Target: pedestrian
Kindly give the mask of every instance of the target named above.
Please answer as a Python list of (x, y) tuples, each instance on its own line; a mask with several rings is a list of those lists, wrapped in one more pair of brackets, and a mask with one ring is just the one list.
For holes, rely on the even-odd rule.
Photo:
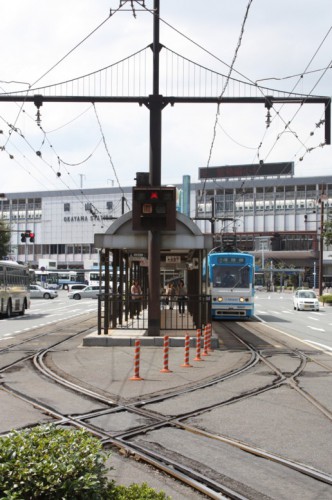
[(175, 291), (174, 285), (173, 283), (169, 283), (168, 286), (167, 291), (166, 289), (167, 302), (169, 305), (169, 309), (173, 310)]
[(177, 292), (178, 296), (179, 312), (179, 314), (184, 314), (185, 312), (185, 302), (187, 299), (187, 291), (185, 286), (183, 280), (180, 280), (179, 285)]
[(132, 309), (132, 311), (131, 317), (133, 318), (136, 315), (138, 319), (141, 308), (142, 292), (142, 290), (137, 280), (135, 280), (132, 285), (131, 288)]

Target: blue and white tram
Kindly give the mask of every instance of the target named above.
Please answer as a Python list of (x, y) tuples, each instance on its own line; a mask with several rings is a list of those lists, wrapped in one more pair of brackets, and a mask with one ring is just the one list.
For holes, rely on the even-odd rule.
[(226, 319), (248, 319), (254, 315), (254, 284), (255, 266), (254, 257), (250, 254), (238, 252), (212, 252), (208, 256), (208, 276), (209, 292), (211, 296), (211, 316), (213, 320)]

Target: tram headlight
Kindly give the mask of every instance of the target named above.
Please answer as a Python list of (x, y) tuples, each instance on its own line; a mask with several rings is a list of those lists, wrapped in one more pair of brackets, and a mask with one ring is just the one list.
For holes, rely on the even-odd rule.
[(245, 303), (245, 298), (244, 297), (240, 297), (239, 300), (239, 302), (243, 303), (244, 301)]
[(218, 302), (222, 302), (223, 301), (223, 297), (220, 297), (220, 295), (217, 299)]

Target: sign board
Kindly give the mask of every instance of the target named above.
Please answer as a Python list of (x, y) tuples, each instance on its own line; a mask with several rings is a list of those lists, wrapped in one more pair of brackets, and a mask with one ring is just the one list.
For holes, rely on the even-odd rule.
[(178, 264), (181, 263), (181, 257), (179, 256), (166, 256), (166, 263)]
[(232, 165), (224, 166), (199, 168), (199, 179), (212, 179), (244, 177), (267, 176), (294, 175), (294, 162), (283, 162), (281, 163), (264, 163), (254, 164)]

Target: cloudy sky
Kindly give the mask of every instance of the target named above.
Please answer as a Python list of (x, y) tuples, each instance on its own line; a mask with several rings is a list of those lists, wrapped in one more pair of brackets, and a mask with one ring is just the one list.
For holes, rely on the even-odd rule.
[[(168, 49), (161, 52), (161, 85), (164, 95), (193, 92), (197, 95), (211, 92), (210, 74), (196, 70), (180, 57), (170, 55), (171, 51), (227, 77), (218, 89), (219, 95), (238, 96), (249, 95), (249, 85), (234, 83), (234, 79), (272, 89), (314, 96), (331, 96), (332, 82), (332, 2), (326, 0), (160, 0), (160, 42)], [(128, 186), (134, 185), (136, 172), (149, 171), (149, 110), (137, 104), (44, 103), (41, 109), (41, 127), (36, 122), (36, 107), (30, 102), (0, 102), (0, 144), (1, 192)], [(112, 65), (149, 45), (153, 41), (152, 0), (145, 0), (145, 9), (134, 2), (135, 14), (129, 1), (119, 10), (120, 0), (34, 0), (30, 1), (12, 0), (1, 3), (2, 26), (0, 33), (2, 52), (0, 71), (0, 90), (2, 94), (42, 87), (73, 79)], [(332, 175), (331, 146), (324, 146), (324, 108), (322, 104), (290, 104), (275, 106), (271, 110), (271, 125), (266, 129), (266, 109), (263, 104), (221, 104), (219, 111), (216, 104), (178, 104), (165, 107), (162, 114), (162, 184), (181, 183), (183, 175), (190, 175), (192, 182), (198, 181), (198, 167), (294, 161), (296, 176), (318, 175)], [(110, 95), (133, 89), (145, 96), (151, 93), (150, 79), (151, 54), (147, 49), (131, 63), (104, 78), (102, 91)], [(89, 80), (92, 94), (93, 82), (99, 87), (99, 75)], [(190, 81), (180, 79), (190, 66)], [(61, 95), (69, 95), (71, 90), (62, 86)], [(267, 95), (267, 91), (259, 89), (260, 95)]]

